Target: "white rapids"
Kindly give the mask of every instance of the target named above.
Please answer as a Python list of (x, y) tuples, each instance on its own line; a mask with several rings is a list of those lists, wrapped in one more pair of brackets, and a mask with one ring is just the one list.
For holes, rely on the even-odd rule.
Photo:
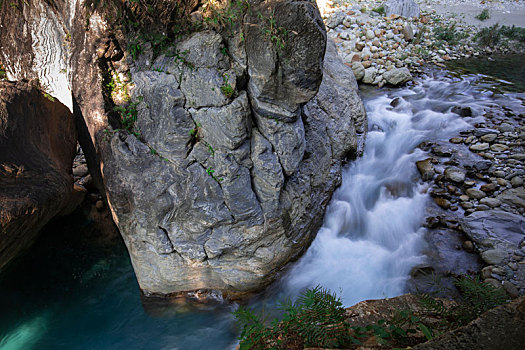
[[(479, 119), (492, 93), (475, 91), (469, 78), (460, 80), (428, 77), (415, 86), (391, 91), (366, 99), (365, 104), (368, 113), (369, 131), (363, 156), (349, 165), (344, 171), (342, 185), (335, 193), (325, 215), (324, 223), (312, 245), (307, 252), (283, 278), (282, 285), (285, 294), (292, 295), (303, 289), (320, 285), (339, 294), (347, 306), (366, 299), (392, 297), (403, 293), (412, 268), (426, 260), (422, 252), (425, 245), (422, 223), (429, 197), (426, 193), (427, 185), (421, 183), (415, 162), (429, 156), (417, 146), (424, 141), (447, 140)], [(473, 112), (473, 118), (462, 118), (450, 111), (452, 106), (470, 106)], [(397, 96), (399, 103), (394, 109), (390, 104)]]

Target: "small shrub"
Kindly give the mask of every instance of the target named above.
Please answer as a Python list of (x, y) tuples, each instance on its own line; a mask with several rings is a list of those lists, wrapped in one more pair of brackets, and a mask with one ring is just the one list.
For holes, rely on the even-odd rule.
[(501, 29), (498, 24), (496, 24), (490, 27), (483, 28), (477, 33), (475, 37), (480, 45), (493, 47), (499, 44), (502, 36)]
[(140, 133), (135, 126), (137, 119), (137, 105), (143, 101), (143, 97), (139, 96), (137, 101), (129, 103), (127, 106), (116, 106), (112, 109), (120, 115), (120, 121), (122, 128), (128, 131), (137, 137), (140, 137)]
[(474, 17), (477, 19), (481, 21), (484, 21), (490, 18), (489, 10), (487, 9), (483, 9), (481, 13)]
[(227, 98), (231, 98), (232, 97), (234, 93), (234, 89), (229, 82), (229, 78), (228, 74), (223, 74), (223, 83), (221, 86), (221, 91)]
[(372, 11), (384, 16), (386, 13), (385, 9), (383, 5), (380, 6), (376, 8), (373, 8)]
[(456, 23), (452, 23), (448, 26), (439, 26), (434, 29), (434, 33), (437, 40), (445, 41), (452, 45), (455, 45), (459, 43), (459, 41), (467, 37), (467, 34), (456, 30)]

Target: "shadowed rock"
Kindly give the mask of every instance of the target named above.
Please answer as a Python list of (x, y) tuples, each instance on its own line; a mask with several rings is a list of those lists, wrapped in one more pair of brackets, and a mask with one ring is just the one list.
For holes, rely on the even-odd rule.
[(41, 228), (52, 218), (63, 211), (69, 211), (73, 192), (73, 178), (71, 174), (72, 161), (76, 152), (76, 135), (73, 116), (65, 106), (26, 82), (5, 82), (0, 82), (0, 269), (21, 251), (30, 245)]

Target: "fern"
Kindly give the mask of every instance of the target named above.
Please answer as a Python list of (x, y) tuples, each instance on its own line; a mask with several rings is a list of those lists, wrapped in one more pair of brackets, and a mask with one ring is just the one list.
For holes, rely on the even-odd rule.
[(318, 286), (307, 290), (300, 295), (294, 304), (289, 300), (280, 303), (279, 309), (283, 311), (283, 316), (281, 320), (274, 320), (270, 327), (266, 326), (264, 320), (257, 316), (253, 312), (242, 307), (237, 310), (234, 314), (242, 329), (240, 337), (240, 349), (282, 349), (310, 347), (337, 348), (351, 343), (348, 326), (344, 317), (345, 310), (340, 299), (329, 291)]
[(479, 277), (476, 276), (475, 278), (465, 277), (460, 278), (455, 281), (455, 284), (460, 291), (464, 300), (462, 307), (464, 309), (460, 316), (468, 322), (473, 319), (479, 316), (484, 312), (506, 302), (506, 297), (505, 292), (501, 289), (496, 288), (490, 284), (480, 281)]

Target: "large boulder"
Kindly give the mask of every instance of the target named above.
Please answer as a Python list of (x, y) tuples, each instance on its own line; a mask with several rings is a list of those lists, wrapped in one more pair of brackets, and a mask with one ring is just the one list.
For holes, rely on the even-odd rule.
[[(315, 3), (307, 1), (268, 1), (254, 0), (239, 24), (223, 31), (212, 28), (189, 34), (168, 48), (172, 54), (155, 54), (151, 43), (143, 43), (141, 53), (133, 58), (120, 48), (126, 41), (125, 34), (113, 35), (96, 11), (87, 22), (84, 9), (77, 4), (74, 12), (63, 8), (64, 20), (71, 29), (70, 62), (74, 112), (80, 128), (80, 138), (92, 176), (103, 179), (109, 207), (127, 246), (140, 286), (144, 293), (165, 295), (196, 290), (219, 290), (232, 297), (260, 289), (272, 281), (284, 265), (304, 252), (320, 227), (326, 206), (341, 179), (341, 163), (360, 154), (366, 129), (366, 118), (352, 71), (340, 61), (333, 45), (325, 56), (326, 32)], [(137, 121), (126, 129), (112, 110), (117, 90), (110, 93), (101, 88), (109, 76), (133, 80), (126, 86), (132, 99), (124, 111)], [(7, 68), (13, 76), (22, 73), (9, 64)]]
[(397, 15), (402, 16), (407, 18), (414, 17), (419, 17), (420, 13), (419, 5), (413, 0), (387, 0), (384, 5), (386, 14), (386, 16)]
[(12, 82), (2, 81), (0, 85), (0, 269), (32, 242), (41, 228), (52, 218), (63, 211), (68, 211), (73, 192), (73, 178), (71, 174), (72, 161), (76, 152), (76, 133), (73, 116), (64, 105), (27, 82)]

